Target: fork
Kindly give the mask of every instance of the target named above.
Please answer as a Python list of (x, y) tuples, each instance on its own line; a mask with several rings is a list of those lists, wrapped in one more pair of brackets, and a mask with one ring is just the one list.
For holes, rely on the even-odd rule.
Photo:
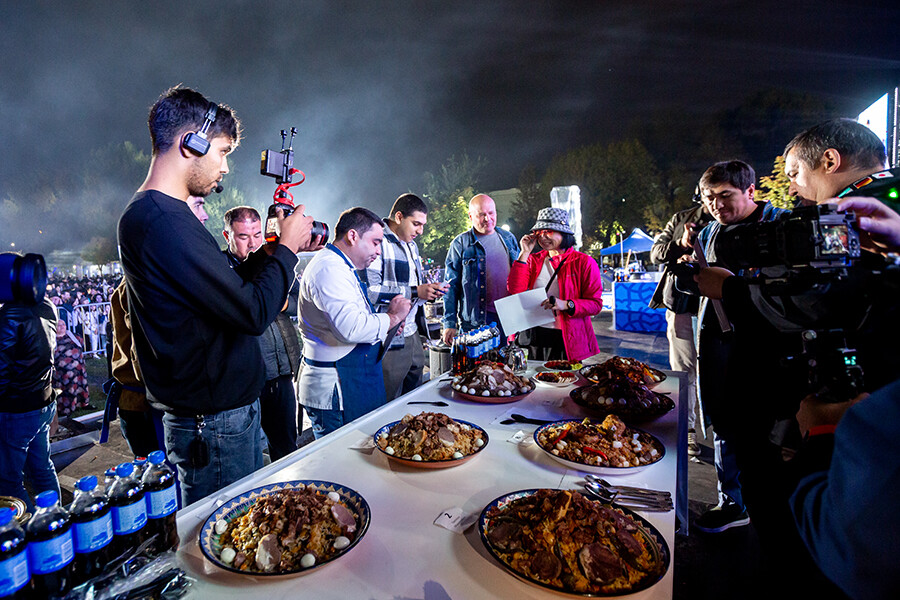
[(660, 499), (623, 497), (620, 493), (609, 491), (589, 482), (584, 482), (582, 485), (589, 494), (605, 503), (612, 504), (616, 504), (622, 507), (651, 512), (667, 512), (674, 509), (671, 499), (664, 500)]
[(450, 405), (447, 402), (441, 401), (409, 401), (406, 405), (432, 405), (434, 406), (445, 407)]
[(601, 478), (591, 474), (586, 474), (584, 479), (600, 488), (607, 490), (611, 493), (620, 493), (626, 495), (638, 495), (648, 497), (655, 497), (671, 499), (671, 492), (664, 490), (657, 490), (628, 486), (618, 485), (620, 486), (613, 485)]

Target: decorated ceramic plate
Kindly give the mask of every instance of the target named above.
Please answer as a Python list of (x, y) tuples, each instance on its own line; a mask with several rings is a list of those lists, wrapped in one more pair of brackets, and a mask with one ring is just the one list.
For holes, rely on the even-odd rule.
[[(297, 480), (270, 484), (247, 491), (225, 503), (209, 516), (200, 530), (199, 543), (204, 556), (217, 567), (237, 573), (254, 576), (272, 576), (300, 574), (314, 570), (340, 558), (355, 547), (367, 532), (371, 517), (369, 505), (362, 496), (350, 488), (331, 482), (316, 480)], [(313, 555), (314, 561), (311, 565), (308, 556), (309, 552), (305, 552), (298, 565), (287, 569), (276, 568), (269, 571), (239, 569), (235, 558), (227, 555), (235, 549), (230, 547), (231, 541), (224, 539), (226, 532), (231, 532), (239, 519), (249, 512), (258, 500), (264, 501), (280, 492), (309, 491), (326, 497), (331, 507), (338, 505), (347, 510), (340, 510), (341, 520), (348, 520), (342, 526), (342, 535), (333, 537), (331, 532), (324, 532), (324, 539), (328, 540), (327, 552), (321, 552), (328, 558), (318, 559)], [(275, 550), (283, 555), (300, 554), (295, 547)], [(256, 543), (258, 557), (262, 540)], [(279, 545), (283, 543), (283, 537), (279, 537)], [(246, 560), (253, 561), (255, 557), (247, 557)], [(297, 539), (303, 535), (298, 531)]]
[[(661, 580), (669, 568), (670, 553), (664, 538), (655, 527), (636, 513), (620, 507), (611, 507), (573, 490), (530, 489), (505, 494), (486, 505), (479, 518), (479, 530), (482, 541), (489, 553), (510, 573), (528, 583), (557, 592), (582, 597), (607, 597), (634, 593), (651, 587)], [(553, 511), (542, 510), (547, 503), (554, 507)]]
[(643, 385), (624, 379), (602, 384), (593, 384), (574, 388), (568, 393), (573, 401), (595, 416), (617, 415), (627, 423), (639, 423), (654, 420), (666, 414), (675, 408), (675, 403), (668, 395), (656, 392)]
[(585, 366), (579, 370), (580, 375), (595, 383), (603, 382), (611, 378), (615, 379), (617, 376), (626, 377), (631, 381), (645, 386), (651, 389), (667, 379), (666, 373), (633, 358), (616, 356), (602, 363)]
[(387, 443), (390, 431), (402, 421), (395, 421), (380, 428), (374, 435), (375, 447), (391, 460), (407, 466), (426, 469), (436, 469), (454, 467), (467, 462), (482, 452), (489, 442), (489, 437), (486, 431), (477, 425), (463, 420), (453, 419), (454, 422), (463, 428), (474, 433), (474, 442), (470, 445), (475, 449), (469, 453), (463, 453), (457, 458), (452, 457), (443, 459), (427, 460), (420, 456), (420, 460), (398, 456), (390, 445), (382, 448), (382, 443)]
[(533, 391), (533, 387), (529, 392), (522, 394), (506, 396), (487, 396), (464, 393), (459, 390), (454, 389), (452, 393), (470, 401), (481, 403), (498, 404), (515, 402), (528, 396)]
[(665, 448), (662, 442), (652, 435), (641, 430), (628, 427), (618, 419), (614, 424), (609, 417), (602, 422), (588, 420), (562, 420), (539, 427), (534, 433), (534, 441), (549, 457), (563, 465), (584, 472), (609, 475), (636, 473), (658, 462), (665, 456)]
[(532, 378), (536, 385), (547, 387), (567, 387), (573, 384), (577, 381), (577, 376), (575, 372), (571, 371), (543, 371), (535, 374)]

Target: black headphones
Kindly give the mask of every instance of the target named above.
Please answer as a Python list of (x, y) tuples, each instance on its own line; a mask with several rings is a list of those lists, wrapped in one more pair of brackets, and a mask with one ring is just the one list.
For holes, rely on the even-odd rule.
[(217, 112), (217, 105), (211, 101), (202, 127), (199, 132), (192, 132), (187, 134), (183, 139), (182, 146), (195, 154), (199, 156), (204, 156), (208, 151), (210, 147), (210, 143), (207, 138), (207, 133), (210, 127), (214, 123)]

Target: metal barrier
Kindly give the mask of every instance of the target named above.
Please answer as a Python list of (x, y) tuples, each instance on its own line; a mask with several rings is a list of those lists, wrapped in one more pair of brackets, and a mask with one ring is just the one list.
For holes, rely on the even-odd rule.
[(73, 310), (73, 332), (84, 340), (83, 356), (87, 357), (104, 355), (107, 337), (106, 328), (109, 318), (110, 302), (76, 305)]

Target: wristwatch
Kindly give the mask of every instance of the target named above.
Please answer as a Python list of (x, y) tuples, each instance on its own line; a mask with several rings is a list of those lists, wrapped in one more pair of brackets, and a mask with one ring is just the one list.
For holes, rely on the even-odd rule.
[(574, 300), (569, 299), (567, 302), (567, 309), (570, 314), (573, 314), (575, 310), (575, 305)]

